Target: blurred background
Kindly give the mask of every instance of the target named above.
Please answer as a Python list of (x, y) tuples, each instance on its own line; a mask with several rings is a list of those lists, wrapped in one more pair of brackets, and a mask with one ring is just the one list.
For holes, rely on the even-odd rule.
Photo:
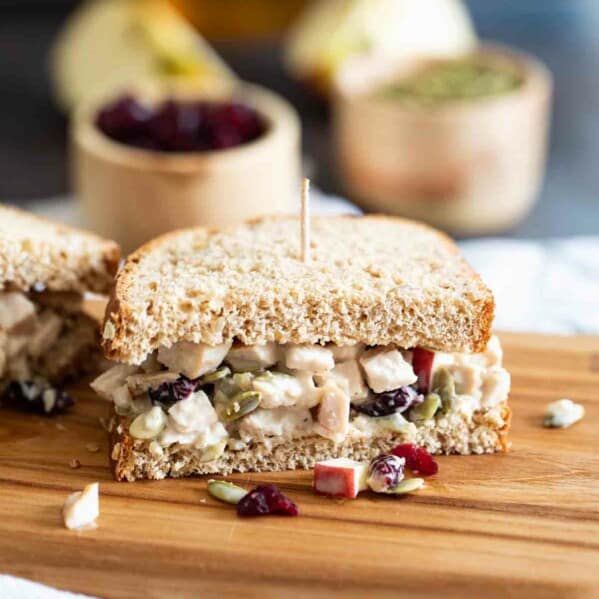
[[(549, 67), (555, 82), (548, 165), (539, 201), (525, 221), (505, 233), (515, 237), (545, 237), (599, 233), (599, 58), (599, 0), (467, 0), (467, 5), (479, 36), (531, 52)], [(49, 51), (66, 17), (82, 3), (74, 0), (0, 0), (0, 198), (27, 207), (31, 202), (63, 195), (70, 191), (67, 173), (66, 117), (57, 107), (51, 95), (48, 65)], [(178, 6), (240, 78), (267, 86), (287, 98), (299, 112), (303, 127), (303, 154), (315, 184), (327, 193), (340, 194), (344, 191), (337, 172), (330, 135), (330, 111), (326, 103), (311, 90), (290, 76), (283, 64), (283, 33), (306, 3), (299, 0), (205, 0), (180, 2)]]

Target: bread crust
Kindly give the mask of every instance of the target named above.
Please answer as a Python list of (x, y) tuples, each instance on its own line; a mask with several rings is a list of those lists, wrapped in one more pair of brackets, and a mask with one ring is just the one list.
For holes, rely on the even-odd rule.
[(479, 412), (471, 421), (456, 413), (439, 422), (431, 421), (423, 426), (415, 427), (406, 433), (395, 433), (387, 432), (378, 436), (349, 440), (337, 445), (325, 438), (314, 436), (282, 442), (271, 447), (259, 442), (244, 450), (236, 452), (228, 450), (217, 460), (210, 462), (201, 462), (199, 458), (202, 452), (189, 447), (175, 446), (165, 449), (163, 456), (154, 456), (149, 449), (149, 442), (133, 439), (127, 431), (129, 422), (123, 417), (116, 418), (112, 424), (110, 434), (110, 455), (115, 478), (119, 481), (134, 481), (140, 479), (156, 479), (211, 474), (227, 475), (233, 472), (265, 472), (313, 468), (317, 461), (339, 457), (346, 457), (360, 461), (366, 461), (389, 451), (399, 443), (410, 442), (426, 448), (431, 454), (482, 454), (508, 451), (509, 445), (507, 439), (512, 414), (506, 403), (497, 409)]
[(72, 291), (82, 293), (87, 291), (106, 294), (111, 290), (120, 259), (120, 249), (116, 243), (87, 232), (63, 225), (13, 207), (0, 205), (0, 290), (6, 287), (26, 292), (36, 285), (41, 285), (52, 291)]
[[(224, 230), (201, 228), (177, 230), (152, 240), (132, 254), (117, 277), (106, 311), (102, 343), (107, 358), (137, 364), (158, 347), (182, 340), (217, 344), (233, 337), (243, 343), (264, 343), (269, 341), (303, 343), (329, 342), (348, 344), (360, 341), (371, 345), (395, 343), (403, 347), (423, 346), (440, 351), (480, 352), (484, 350), (490, 337), (495, 305), (492, 294), (475, 271), (461, 258), (457, 247), (448, 236), (426, 225), (405, 219), (381, 215), (317, 217), (312, 221), (314, 228), (341, 230), (340, 241), (345, 228), (352, 229), (352, 223), (361, 222), (360, 227), (384, 227), (388, 236), (392, 228), (400, 236), (422, 237), (421, 243), (432, 245), (431, 275), (439, 282), (426, 289), (427, 297), (419, 298), (413, 288), (404, 294), (402, 284), (386, 287), (384, 296), (377, 296), (376, 272), (379, 256), (373, 257), (357, 283), (365, 282), (366, 294), (358, 298), (344, 290), (336, 296), (337, 306), (328, 303), (333, 301), (330, 288), (314, 299), (317, 292), (302, 285), (306, 275), (298, 274), (293, 287), (278, 295), (295, 295), (298, 299), (291, 305), (282, 297), (265, 299), (258, 286), (246, 295), (248, 306), (241, 306), (242, 296), (236, 296), (237, 305), (228, 305), (209, 314), (204, 308), (210, 303), (210, 294), (202, 289), (203, 279), (198, 279), (188, 293), (201, 293), (205, 305), (191, 304), (192, 309), (207, 315), (203, 322), (190, 324), (173, 304), (169, 319), (150, 313), (156, 301), (165, 306), (163, 281), (158, 281), (155, 294), (148, 292), (145, 298), (139, 298), (139, 280), (153, 269), (168, 267), (166, 254), (171, 253), (171, 260), (191, 260), (189, 252), (179, 251), (184, 238), (198, 247), (211, 249), (212, 243), (226, 244), (228, 236), (234, 237), (239, 229), (232, 228)], [(243, 226), (248, 238), (253, 229), (266, 229), (265, 237), (279, 226), (288, 227), (297, 221), (296, 217), (282, 216), (256, 219)], [(411, 267), (409, 256), (392, 264), (394, 256), (386, 256), (388, 271), (400, 281)], [(334, 267), (324, 263), (322, 255), (318, 266), (333, 273)], [(420, 278), (426, 281), (428, 265), (420, 266)], [(338, 269), (339, 287), (343, 286), (345, 279), (343, 269)], [(442, 284), (444, 269), (450, 282), (448, 292)], [(285, 241), (289, 255), (295, 250), (294, 241)], [(224, 321), (220, 331), (214, 328), (219, 317)], [(279, 318), (276, 312), (287, 311)], [(140, 315), (145, 309), (149, 317)], [(195, 265), (203, 266), (199, 258)], [(417, 258), (422, 262), (422, 251)]]

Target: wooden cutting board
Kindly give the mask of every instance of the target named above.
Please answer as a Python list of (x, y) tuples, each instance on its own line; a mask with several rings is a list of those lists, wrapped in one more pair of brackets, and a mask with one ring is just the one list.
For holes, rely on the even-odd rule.
[[(108, 468), (107, 439), (97, 420), (107, 412), (107, 405), (81, 389), (78, 403), (72, 414), (54, 420), (2, 412), (0, 428), (0, 572), (22, 576), (74, 591), (113, 597), (257, 596), (262, 597), (404, 596), (417, 597), (599, 597), (599, 338), (585, 337), (567, 338), (504, 334), (506, 363), (513, 375), (513, 450), (507, 455), (439, 458), (440, 470), (419, 493), (400, 499), (364, 493), (357, 500), (341, 502), (316, 496), (311, 492), (311, 472), (232, 476), (238, 483), (250, 486), (266, 481), (278, 484), (301, 508), (300, 518), (271, 517), (251, 520), (238, 519), (233, 509), (208, 497), (203, 479), (126, 483), (114, 483)], [(101, 511), (98, 529), (79, 533), (62, 528), (60, 510), (66, 495), (92, 481), (100, 481)], [(545, 403), (566, 396), (582, 403), (588, 411), (584, 420), (566, 430), (546, 430), (541, 425)], [(82, 462), (79, 470), (68, 467), (74, 457)]]

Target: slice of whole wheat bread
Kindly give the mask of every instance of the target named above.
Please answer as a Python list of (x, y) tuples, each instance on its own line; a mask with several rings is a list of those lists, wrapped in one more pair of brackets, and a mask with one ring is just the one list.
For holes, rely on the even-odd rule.
[(118, 246), (115, 242), (103, 239), (95, 235), (44, 219), (16, 208), (0, 205), (0, 291), (7, 287), (26, 292), (36, 285), (41, 285), (51, 291), (65, 291), (109, 293), (118, 265), (120, 254)]
[(216, 231), (199, 228), (173, 232), (148, 243), (130, 256), (118, 279), (106, 312), (102, 343), (108, 358), (139, 365), (154, 349), (184, 340), (214, 345), (233, 338), (245, 344), (280, 343), (333, 343), (344, 345), (360, 341), (370, 345), (396, 344), (402, 347), (423, 346), (442, 351), (483, 351), (489, 338), (494, 309), (492, 293), (462, 258), (453, 242), (440, 232), (412, 221), (376, 215), (360, 217), (318, 217), (311, 220), (311, 262), (305, 263), (300, 260), (300, 222), (294, 217), (266, 218), (227, 230)]

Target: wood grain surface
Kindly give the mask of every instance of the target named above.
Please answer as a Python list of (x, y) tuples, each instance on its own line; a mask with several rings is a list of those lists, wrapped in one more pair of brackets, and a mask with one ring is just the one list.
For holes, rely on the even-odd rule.
[[(98, 421), (109, 409), (80, 385), (77, 406), (71, 414), (52, 420), (2, 411), (0, 429), (0, 572), (22, 576), (62, 588), (106, 597), (212, 597), (216, 596), (303, 597), (401, 596), (418, 597), (599, 597), (599, 338), (585, 337), (566, 338), (503, 334), (506, 362), (514, 377), (511, 404), (514, 412), (511, 453), (505, 455), (439, 458), (440, 470), (419, 493), (403, 498), (362, 494), (357, 500), (341, 502), (316, 496), (311, 492), (311, 473), (302, 471), (267, 475), (237, 475), (229, 478), (248, 486), (267, 481), (276, 483), (300, 505), (300, 518), (273, 517), (250, 520), (239, 519), (232, 508), (208, 497), (203, 478), (155, 482), (115, 483), (108, 468), (107, 438)], [(67, 494), (92, 481), (100, 481), (101, 513), (97, 529), (78, 533), (62, 528), (60, 511)], [(546, 430), (541, 425), (545, 403), (565, 396), (581, 402), (588, 411), (584, 420), (565, 430)], [(80, 459), (81, 468), (69, 468), (72, 458)]]

